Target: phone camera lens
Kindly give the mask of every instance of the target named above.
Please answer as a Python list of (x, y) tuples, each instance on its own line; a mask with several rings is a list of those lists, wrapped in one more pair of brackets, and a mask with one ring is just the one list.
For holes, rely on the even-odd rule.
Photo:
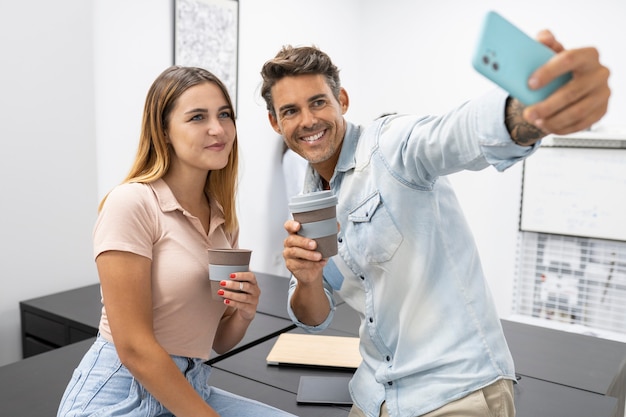
[(488, 65), (490, 60), (489, 61), (489, 57), (486, 55), (484, 55), (482, 59), (484, 64)]
[(492, 67), (494, 71), (498, 71), (499, 67), (498, 63), (496, 62), (495, 61), (492, 65)]

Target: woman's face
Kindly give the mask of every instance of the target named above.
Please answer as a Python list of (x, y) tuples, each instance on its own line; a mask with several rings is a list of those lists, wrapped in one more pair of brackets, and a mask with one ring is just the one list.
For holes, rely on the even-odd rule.
[(172, 157), (172, 163), (183, 169), (207, 171), (222, 169), (227, 165), (229, 155), (232, 149), (236, 133), (235, 124), (233, 118), (233, 111), (221, 90), (215, 83), (207, 82), (190, 88), (179, 97), (170, 115), (168, 124), (167, 139), (174, 151)]

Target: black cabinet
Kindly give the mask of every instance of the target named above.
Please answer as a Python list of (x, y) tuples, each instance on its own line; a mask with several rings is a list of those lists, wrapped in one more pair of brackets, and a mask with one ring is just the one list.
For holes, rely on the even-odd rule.
[(21, 327), (22, 339), (22, 353), (24, 358), (28, 357), (93, 337), (97, 335), (102, 306), (99, 283), (92, 285), (20, 302)]

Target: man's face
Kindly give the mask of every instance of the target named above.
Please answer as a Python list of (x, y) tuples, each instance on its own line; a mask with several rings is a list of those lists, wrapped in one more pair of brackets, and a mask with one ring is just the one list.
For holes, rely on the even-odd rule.
[(276, 83), (271, 90), (276, 116), (269, 115), (270, 122), (275, 131), (283, 136), (286, 143), (291, 149), (310, 162), (315, 169), (330, 170), (331, 176), (338, 158), (346, 128), (345, 121), (343, 117), (348, 107), (348, 97), (346, 92), (342, 89), (337, 100), (322, 75), (308, 75), (302, 75), (285, 77)]

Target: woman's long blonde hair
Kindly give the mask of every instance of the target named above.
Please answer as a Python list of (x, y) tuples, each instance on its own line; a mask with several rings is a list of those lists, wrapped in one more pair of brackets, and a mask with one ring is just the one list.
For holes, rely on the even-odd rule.
[[(122, 183), (150, 183), (164, 176), (170, 167), (171, 159), (170, 150), (166, 141), (166, 135), (170, 115), (175, 106), (177, 100), (185, 91), (194, 86), (204, 83), (212, 83), (218, 86), (223, 93), (232, 111), (231, 116), (235, 123), (235, 115), (232, 101), (225, 85), (212, 73), (202, 68), (192, 67), (172, 66), (160, 74), (153, 83), (148, 92), (145, 103), (138, 150), (131, 169)], [(238, 174), (238, 145), (237, 134), (236, 134), (227, 164), (223, 169), (209, 171), (205, 188), (206, 193), (217, 200), (224, 210), (225, 220), (225, 227), (228, 232), (234, 232), (239, 227), (236, 212), (236, 194)], [(106, 195), (98, 207), (101, 211), (106, 199)]]

